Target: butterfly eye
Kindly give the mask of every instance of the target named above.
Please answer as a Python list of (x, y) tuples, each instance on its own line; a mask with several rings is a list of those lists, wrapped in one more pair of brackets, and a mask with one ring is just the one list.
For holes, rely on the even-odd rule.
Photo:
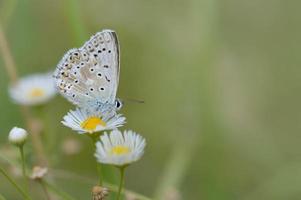
[(99, 89), (100, 91), (104, 91), (106, 89), (104, 87), (100, 87)]
[(109, 50), (108, 53), (111, 53), (111, 50)]
[(105, 68), (109, 68), (109, 66), (107, 65), (102, 66)]
[(123, 106), (121, 105), (123, 105), (121, 101), (117, 99), (116, 98), (115, 105), (118, 110)]
[(103, 75), (100, 73), (98, 73), (97, 76), (100, 77)]
[(77, 79), (73, 82), (77, 84), (79, 81)]
[(94, 88), (90, 88), (90, 91), (93, 92), (94, 90)]
[(90, 72), (94, 72), (94, 68), (90, 68)]

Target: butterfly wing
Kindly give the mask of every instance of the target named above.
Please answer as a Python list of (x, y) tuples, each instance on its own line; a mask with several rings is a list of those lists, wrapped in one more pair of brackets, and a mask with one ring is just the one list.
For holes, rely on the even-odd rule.
[(111, 30), (104, 30), (97, 33), (93, 36), (81, 47), (77, 49), (72, 49), (68, 51), (59, 63), (54, 74), (55, 81), (60, 93), (72, 103), (81, 107), (87, 107), (102, 104), (114, 104), (115, 102), (119, 78), (119, 45), (116, 33)]

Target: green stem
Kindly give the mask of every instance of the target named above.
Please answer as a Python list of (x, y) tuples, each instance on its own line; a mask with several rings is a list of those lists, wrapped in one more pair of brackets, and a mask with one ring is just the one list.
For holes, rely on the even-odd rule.
[(54, 193), (62, 198), (62, 200), (76, 200), (73, 197), (63, 191), (62, 191), (53, 185), (52, 185), (44, 180), (41, 180), (41, 185), (42, 183), (43, 187), (47, 188), (46, 190), (46, 192), (48, 188), (50, 190)]
[(102, 168), (101, 164), (97, 162), (96, 165), (99, 178), (99, 185), (102, 186), (103, 185), (102, 176)]
[[(100, 162), (99, 164), (96, 160), (96, 166), (99, 179), (99, 185), (101, 186), (103, 185), (102, 176), (102, 167)], [(97, 139), (98, 137), (94, 135), (89, 136), (91, 137), (94, 147), (95, 145), (95, 151), (96, 149), (96, 145)]]
[(43, 190), (47, 199), (47, 200), (51, 200), (50, 193), (49, 195), (48, 189), (44, 182), (41, 180), (37, 181), (40, 183)]
[(120, 199), (122, 191), (122, 189), (124, 185), (124, 179), (125, 171), (125, 167), (121, 167), (119, 168), (120, 170), (120, 182), (118, 190), (117, 199), (118, 200)]
[(21, 157), (22, 165), (22, 172), (24, 179), (26, 179), (26, 175), (25, 162), (24, 152), (23, 145), (19, 147)]
[(26, 166), (25, 162), (24, 149), (22, 144), (21, 146), (19, 146), (20, 153), (21, 157), (22, 167), (22, 174), (24, 179), (25, 185), (25, 190), (27, 194), (28, 192), (28, 187), (29, 189), (28, 184), (28, 182), (26, 172)]
[(7, 177), (7, 179), (15, 188), (24, 198), (24, 199), (29, 200), (33, 200), (28, 195), (22, 188), (18, 186), (16, 182), (5, 172), (5, 170), (0, 167), (0, 174), (1, 172), (6, 179)]
[[(57, 178), (69, 180), (74, 180), (79, 181), (82, 183), (88, 184), (92, 184), (96, 181), (94, 179), (79, 175), (69, 171), (67, 171), (60, 169), (52, 169), (52, 174)], [(138, 200), (150, 200), (152, 199), (136, 192), (124, 188), (124, 190), (120, 193), (125, 194), (130, 194), (134, 196)], [(104, 184), (103, 185), (108, 188), (109, 188), (109, 190), (117, 193), (119, 187), (113, 184), (104, 182)]]

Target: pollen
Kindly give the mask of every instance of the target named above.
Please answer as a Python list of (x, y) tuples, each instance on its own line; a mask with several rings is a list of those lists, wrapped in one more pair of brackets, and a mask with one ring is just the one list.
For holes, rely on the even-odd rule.
[(111, 153), (115, 155), (122, 155), (126, 154), (130, 152), (130, 148), (125, 146), (117, 145), (119, 146), (116, 146), (111, 149)]
[(29, 97), (36, 98), (36, 97), (40, 97), (44, 96), (45, 92), (43, 89), (39, 88), (33, 88), (29, 93)]
[(93, 130), (94, 132), (98, 125), (99, 126), (106, 126), (106, 124), (101, 118), (93, 116), (94, 117), (90, 117), (81, 123), (81, 127), (86, 130), (92, 132)]

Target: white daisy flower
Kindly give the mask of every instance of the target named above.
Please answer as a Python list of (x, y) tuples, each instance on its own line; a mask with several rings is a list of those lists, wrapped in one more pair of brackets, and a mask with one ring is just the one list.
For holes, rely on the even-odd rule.
[(140, 159), (144, 153), (144, 149), (146, 145), (146, 142), (144, 138), (136, 133), (130, 130), (126, 131), (122, 134), (120, 130), (114, 129), (109, 135), (106, 133), (100, 137), (100, 141), (96, 142), (96, 149), (95, 156), (98, 162), (106, 164), (110, 164), (118, 166), (125, 166)]
[(16, 103), (24, 105), (35, 105), (42, 104), (46, 102), (52, 98), (56, 93), (56, 89), (53, 81), (52, 76), (49, 72), (45, 74), (36, 74), (28, 76), (25, 77), (21, 79), (14, 85), (9, 88), (9, 92), (11, 97)]
[(126, 118), (121, 115), (109, 110), (105, 111), (97, 111), (93, 112), (86, 109), (80, 108), (75, 109), (77, 110), (72, 110), (68, 112), (69, 113), (62, 118), (64, 119), (62, 122), (64, 125), (76, 131), (81, 134), (86, 133), (88, 133), (93, 134), (91, 133), (107, 130), (111, 130), (121, 126), (125, 123)]

